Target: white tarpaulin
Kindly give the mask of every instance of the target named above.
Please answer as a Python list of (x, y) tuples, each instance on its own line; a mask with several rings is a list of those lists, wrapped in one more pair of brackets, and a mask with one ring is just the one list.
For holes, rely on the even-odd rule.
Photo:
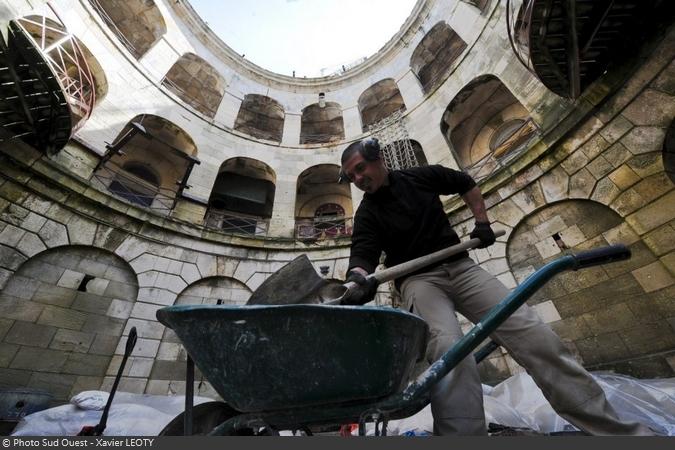
[[(666, 379), (642, 380), (610, 373), (594, 373), (594, 377), (606, 392), (608, 399), (622, 419), (642, 422), (659, 434), (675, 436), (675, 378)], [(486, 422), (512, 428), (530, 429), (538, 433), (548, 433), (575, 430), (572, 426), (556, 415), (527, 373), (518, 373), (494, 387), (484, 386), (484, 398)], [(177, 415), (183, 411), (185, 397), (144, 395), (118, 392), (111, 407), (104, 436), (147, 436), (156, 435)], [(70, 404), (38, 412), (25, 417), (17, 426), (12, 435), (18, 436), (59, 435), (75, 435), (86, 425), (97, 425), (101, 416), (101, 411), (107, 399), (107, 393), (96, 391), (88, 391), (73, 398)], [(406, 419), (389, 422), (388, 435), (424, 435), (432, 433), (432, 419), (429, 406), (416, 414)], [(194, 403), (198, 404), (211, 399), (196, 396)], [(367, 429), (372, 433), (373, 427), (369, 424)]]

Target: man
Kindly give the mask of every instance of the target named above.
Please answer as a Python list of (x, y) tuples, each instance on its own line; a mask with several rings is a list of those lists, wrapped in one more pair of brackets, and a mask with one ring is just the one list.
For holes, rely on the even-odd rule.
[[(366, 193), (355, 215), (347, 280), (359, 285), (344, 303), (358, 305), (373, 300), (377, 286), (375, 281), (367, 281), (365, 276), (376, 269), (382, 250), (386, 255), (385, 265), (392, 266), (461, 242), (452, 229), (438, 195), (459, 194), (473, 214), (476, 226), (469, 236), (481, 239), (481, 249), (495, 243), (495, 235), (490, 225), (482, 195), (474, 180), (467, 174), (437, 165), (394, 171), (388, 170), (381, 158), (378, 140), (369, 139), (351, 144), (341, 155), (341, 177), (349, 180)], [(544, 324), (528, 306), (524, 305), (498, 328), (491, 337), (508, 351), (513, 358), (528, 371), (558, 414), (585, 432), (600, 435), (652, 435), (649, 429), (641, 424), (621, 422), (607, 401), (601, 388), (574, 358), (548, 325)], [(464, 252), (396, 282), (406, 309), (422, 317), (431, 329), (425, 358), (431, 364), (444, 354), (462, 335), (456, 311), (475, 323), (508, 294), (508, 290), (501, 282), (478, 266)], [(466, 358), (431, 390), (431, 406), (434, 419), (434, 434), (486, 435), (486, 428), (481, 384), (474, 358)]]

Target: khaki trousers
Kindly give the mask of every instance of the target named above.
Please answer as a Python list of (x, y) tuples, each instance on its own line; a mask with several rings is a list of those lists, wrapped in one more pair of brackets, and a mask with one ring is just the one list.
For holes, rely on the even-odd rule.
[[(593, 435), (654, 435), (648, 428), (642, 424), (621, 422), (599, 386), (590, 375), (575, 359), (551, 328), (542, 321), (530, 307), (523, 305), (492, 334), (491, 338), (506, 349), (518, 364), (525, 368), (558, 414), (583, 431)], [(406, 309), (422, 317), (431, 328), (425, 357), (431, 365), (463, 336), (455, 313), (458, 312), (475, 324), (495, 305), (507, 296), (509, 291), (501, 282), (477, 265), (469, 258), (462, 259), (436, 267), (427, 272), (407, 278), (401, 285), (401, 295)], [(474, 357), (467, 357), (431, 389), (431, 403), (435, 434), (486, 435), (486, 428), (481, 384)]]

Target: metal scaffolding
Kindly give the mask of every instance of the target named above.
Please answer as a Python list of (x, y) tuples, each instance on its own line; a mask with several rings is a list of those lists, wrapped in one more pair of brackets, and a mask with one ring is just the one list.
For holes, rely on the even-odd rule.
[(418, 166), (419, 164), (407, 131), (402, 119), (402, 111), (399, 110), (378, 122), (369, 126), (368, 129), (372, 136), (378, 139), (381, 147), (386, 166), (392, 170), (409, 168)]

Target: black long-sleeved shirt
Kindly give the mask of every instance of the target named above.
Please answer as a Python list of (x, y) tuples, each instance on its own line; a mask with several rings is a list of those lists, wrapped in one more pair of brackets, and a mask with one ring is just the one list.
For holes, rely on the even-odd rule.
[[(459, 194), (463, 195), (476, 185), (475, 181), (465, 173), (437, 165), (432, 165), (402, 170), (390, 171), (388, 177), (389, 185), (383, 186), (372, 194), (366, 193), (355, 215), (349, 268), (360, 267), (371, 273), (375, 270), (382, 250), (386, 253), (385, 265), (390, 267), (461, 242), (452, 228), (442, 206), (439, 195)], [(469, 255), (465, 252), (451, 259)]]

